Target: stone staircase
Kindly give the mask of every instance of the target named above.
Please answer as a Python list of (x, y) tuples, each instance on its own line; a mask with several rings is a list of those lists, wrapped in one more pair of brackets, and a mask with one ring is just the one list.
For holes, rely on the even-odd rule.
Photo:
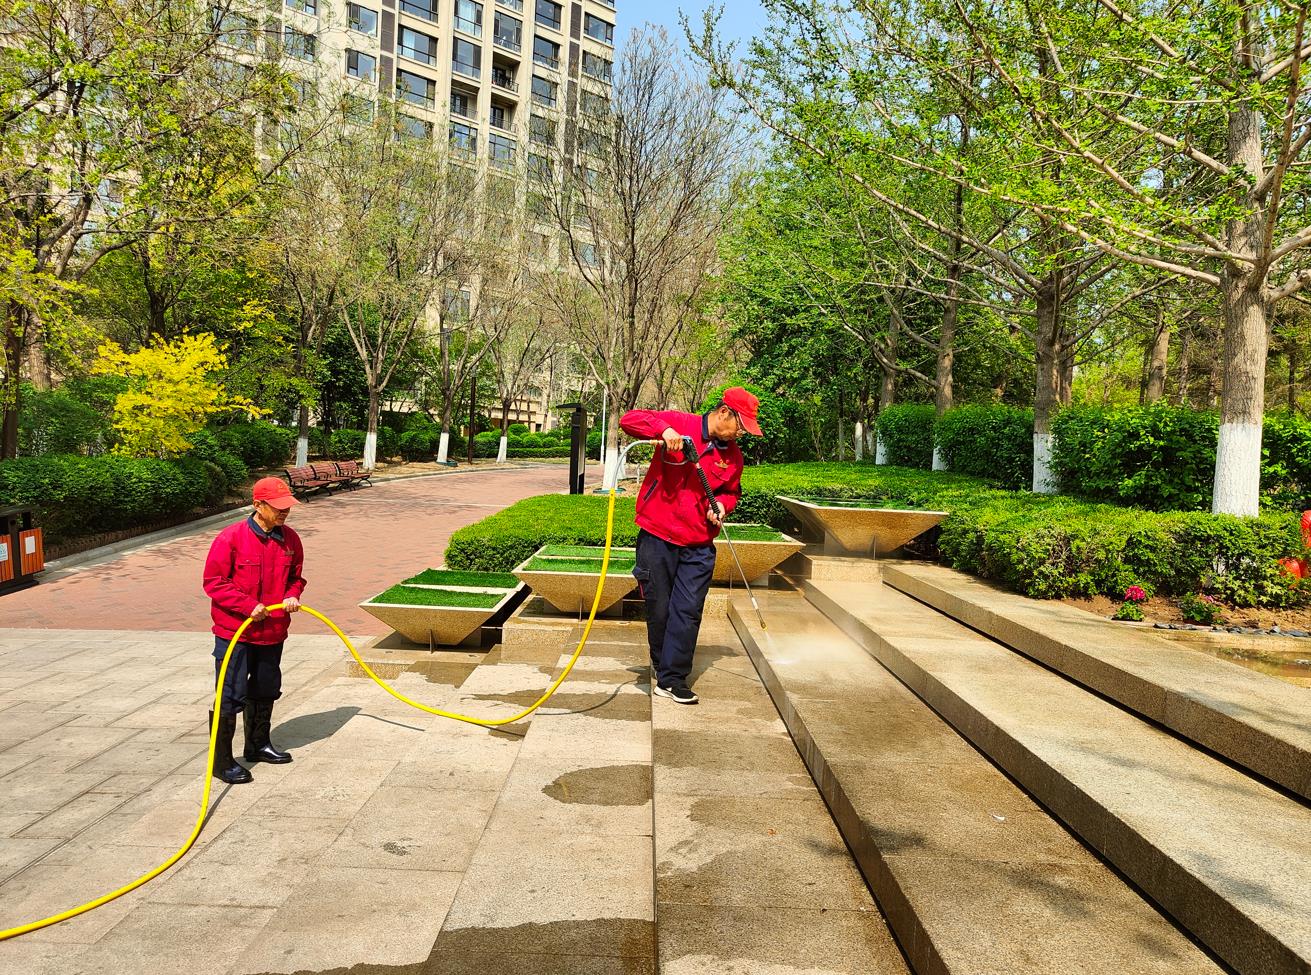
[(1057, 604), (1041, 604), (1003, 593), (948, 569), (886, 560), (877, 571), (811, 558), (793, 563), (795, 589), (758, 594), (768, 627), (762, 630), (744, 594), (729, 602), (733, 623), (914, 972), (1192, 972), (1233, 970), (1248, 975), (1311, 972), (1311, 810), (1307, 806), (1310, 737), (1306, 691)]

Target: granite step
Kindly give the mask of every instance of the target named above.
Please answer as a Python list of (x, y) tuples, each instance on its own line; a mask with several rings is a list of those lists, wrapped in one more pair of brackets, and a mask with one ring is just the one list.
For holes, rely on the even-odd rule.
[(1059, 602), (1037, 601), (1000, 590), (980, 580), (948, 568), (922, 563), (886, 563), (883, 580), (890, 586), (971, 627), (1304, 798), (1311, 797), (1311, 721), (1306, 690), (1200, 652), (1183, 649), (1163, 637), (1107, 620)]
[(1224, 971), (1217, 963), (1063, 827), (838, 627), (799, 594), (768, 592), (759, 597), (769, 628), (761, 630), (748, 601), (739, 596), (730, 606), (730, 618), (906, 956), (917, 974), (1002, 972), (1017, 975), (1063, 973), (1159, 975)]
[(899, 592), (883, 586), (823, 581), (806, 584), (808, 600), (1072, 830), (1209, 948), (1243, 975), (1279, 975), (1311, 972), (1311, 914), (1306, 909), (1306, 892), (1311, 889), (1311, 810), (1302, 801), (1277, 790), (1157, 726)]

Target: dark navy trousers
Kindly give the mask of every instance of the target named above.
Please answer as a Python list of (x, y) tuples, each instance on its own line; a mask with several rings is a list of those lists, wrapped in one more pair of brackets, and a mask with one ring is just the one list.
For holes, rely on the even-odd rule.
[[(225, 711), (240, 712), (248, 699), (278, 699), (281, 695), (282, 676), (280, 666), (284, 644), (260, 645), (237, 642), (230, 659), (225, 676), (221, 710)], [(230, 640), (215, 636), (214, 656), (216, 680)]]
[(645, 601), (650, 658), (656, 683), (666, 687), (685, 685), (690, 674), (706, 596), (712, 578), (716, 555), (713, 543), (695, 546), (677, 546), (641, 529), (638, 536), (633, 574), (641, 588)]

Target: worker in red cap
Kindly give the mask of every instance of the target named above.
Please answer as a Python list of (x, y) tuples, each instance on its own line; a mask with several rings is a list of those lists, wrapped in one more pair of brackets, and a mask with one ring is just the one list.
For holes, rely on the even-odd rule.
[[(253, 485), (253, 513), (249, 518), (225, 528), (212, 543), (204, 568), (203, 588), (212, 601), (211, 611), (216, 680), (221, 661), (235, 632), (249, 616), (253, 621), (234, 648), (224, 681), (213, 770), (214, 776), (230, 784), (252, 782), (252, 774), (234, 759), (232, 745), (238, 709), (243, 711), (244, 757), (247, 763), (264, 762), (283, 764), (292, 761), (291, 755), (275, 748), (269, 739), (274, 702), (281, 694), (281, 658), (290, 623), (289, 615), (301, 609), (299, 599), (305, 587), (302, 543), (297, 533), (285, 525), (290, 508), (298, 503), (285, 480), (266, 476)], [(280, 603), (283, 609), (273, 613), (266, 607)]]
[[(719, 404), (703, 415), (671, 411), (630, 410), (620, 419), (620, 427), (632, 437), (660, 441), (636, 501), (636, 523), (639, 527), (634, 573), (645, 599), (649, 648), (653, 677), (653, 693), (683, 704), (697, 704), (698, 697), (688, 686), (705, 598), (711, 581), (716, 557), (714, 539), (740, 497), (743, 457), (736, 442), (743, 433), (760, 436), (758, 398), (739, 386), (726, 389)], [(693, 465), (700, 465), (715, 496), (713, 507)], [(684, 438), (690, 438), (695, 449), (686, 452)]]

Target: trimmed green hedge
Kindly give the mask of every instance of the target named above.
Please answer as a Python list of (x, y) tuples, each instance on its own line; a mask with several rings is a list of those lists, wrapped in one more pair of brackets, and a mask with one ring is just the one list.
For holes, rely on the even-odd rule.
[(1033, 409), (1002, 405), (980, 406), (967, 405), (950, 409), (938, 420), (935, 430), (936, 441), (947, 468), (951, 471), (981, 477), (1013, 490), (1025, 489), (1031, 484), (1033, 460)]
[(931, 468), (934, 442), (935, 409), (931, 406), (906, 404), (889, 406), (879, 412), (876, 423), (879, 436), (886, 452), (886, 458), (889, 465), (926, 469)]
[(246, 423), (233, 424), (212, 430), (220, 450), (240, 458), (247, 467), (254, 469), (268, 469), (282, 466), (290, 460), (294, 450), (296, 435), (295, 430), (260, 421)]
[(0, 462), (0, 505), (33, 506), (50, 542), (78, 535), (128, 528), (183, 514), (197, 508), (215, 505), (223, 499), (229, 485), (222, 469), (213, 463), (190, 456), (175, 460), (142, 459), (108, 455), (88, 458), (72, 455), (48, 455)]
[[(777, 496), (816, 495), (839, 498), (866, 498), (949, 511), (936, 542), (944, 562), (1035, 598), (1100, 595), (1118, 598), (1134, 583), (1164, 595), (1208, 591), (1236, 605), (1288, 606), (1304, 603), (1311, 591), (1291, 584), (1278, 565), (1279, 558), (1304, 556), (1297, 516), (1283, 512), (1249, 520), (1198, 512), (1158, 513), (1061, 497), (1000, 490), (966, 474), (929, 472), (868, 464), (792, 464), (749, 467), (743, 476), (743, 496), (733, 516), (736, 522), (765, 522), (793, 535), (799, 529)], [(446, 554), (451, 567), (504, 571), (520, 563), (544, 542), (597, 545), (603, 541), (606, 497), (553, 495), (528, 499), (456, 533)], [(615, 544), (631, 545), (636, 535), (632, 499), (621, 499), (616, 509)]]
[[(591, 495), (542, 495), (521, 501), (504, 510), (455, 532), (445, 552), (445, 563), (449, 568), (485, 571), (509, 571), (529, 557), (541, 546), (550, 543), (595, 545), (604, 543), (608, 497)], [(617, 498), (615, 509), (613, 545), (631, 546), (636, 543), (637, 529), (634, 523), (635, 502), (632, 498)]]

